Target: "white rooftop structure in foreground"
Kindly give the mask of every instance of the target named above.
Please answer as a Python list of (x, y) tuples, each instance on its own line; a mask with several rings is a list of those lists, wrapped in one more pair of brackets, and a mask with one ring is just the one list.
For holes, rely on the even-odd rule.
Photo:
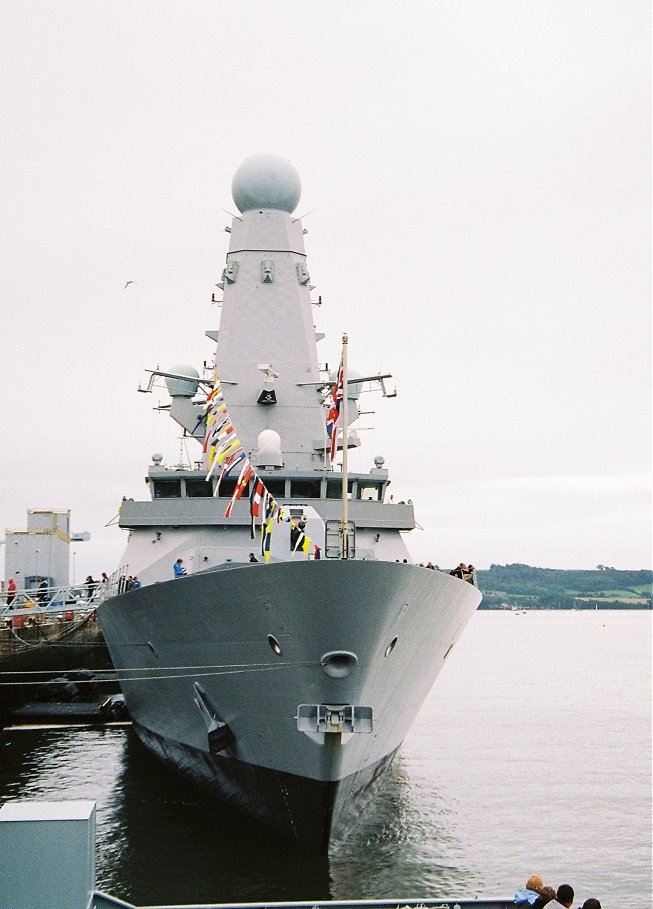
[(95, 802), (88, 800), (65, 801), (8, 801), (0, 809), (0, 854), (3, 858), (0, 874), (0, 904), (15, 909), (86, 909), (91, 905), (95, 887), (95, 835), (96, 829)]

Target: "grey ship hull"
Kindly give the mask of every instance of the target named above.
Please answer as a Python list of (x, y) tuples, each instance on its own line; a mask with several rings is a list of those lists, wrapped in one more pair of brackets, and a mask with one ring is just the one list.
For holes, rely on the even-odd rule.
[[(150, 586), (112, 598), (99, 607), (99, 615), (129, 710), (140, 738), (156, 755), (210, 791), (287, 838), (308, 847), (323, 849), (346, 833), (375, 792), (450, 651), (482, 598), (473, 585), (436, 571), (396, 562), (322, 560), (236, 565)], [(368, 732), (322, 732), (298, 723), (299, 705), (371, 708), (374, 723)], [(343, 674), (328, 675), (323, 666), (324, 656), (335, 651), (354, 655)]]

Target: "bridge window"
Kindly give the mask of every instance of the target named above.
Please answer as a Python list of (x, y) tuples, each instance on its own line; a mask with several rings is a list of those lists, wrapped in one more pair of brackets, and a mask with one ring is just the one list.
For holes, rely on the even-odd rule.
[(154, 480), (154, 498), (181, 498), (181, 480), (177, 479), (168, 479), (164, 480)]
[(357, 494), (357, 498), (362, 500), (377, 501), (381, 501), (381, 493), (382, 487), (377, 484), (368, 484), (370, 483), (363, 484), (359, 481)]
[[(334, 499), (340, 499), (342, 495), (342, 478), (329, 478), (327, 481), (327, 498)], [(354, 480), (348, 480), (348, 498), (351, 498), (354, 485)]]
[(292, 480), (290, 491), (291, 498), (320, 498), (321, 494), (321, 480)]
[[(224, 479), (220, 484), (219, 493), (219, 498), (231, 498), (235, 490), (237, 482), (237, 476), (235, 479), (229, 478)], [(247, 494), (245, 492), (243, 495)]]
[(269, 493), (274, 497), (278, 499), (282, 499), (286, 497), (286, 481), (283, 479), (271, 479), (263, 478), (263, 481)]
[(185, 484), (187, 497), (211, 497), (213, 493), (212, 489), (212, 485), (210, 481), (208, 482), (205, 480), (186, 479)]

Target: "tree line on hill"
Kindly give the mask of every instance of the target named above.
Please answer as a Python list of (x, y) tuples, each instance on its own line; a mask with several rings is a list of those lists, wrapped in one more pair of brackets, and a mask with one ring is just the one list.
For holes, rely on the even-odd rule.
[(651, 609), (651, 600), (653, 589), (653, 572), (649, 570), (627, 571), (600, 565), (594, 570), (570, 570), (538, 568), (518, 563), (504, 565), (491, 565), (489, 570), (477, 570), (477, 583), (483, 594), (481, 609), (506, 609), (516, 606), (537, 609)]

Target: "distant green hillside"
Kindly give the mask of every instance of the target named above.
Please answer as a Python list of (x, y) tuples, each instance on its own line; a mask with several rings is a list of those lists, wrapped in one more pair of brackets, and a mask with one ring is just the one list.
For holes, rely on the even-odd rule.
[(592, 609), (596, 608), (631, 609), (651, 609), (651, 599), (653, 591), (653, 574), (650, 570), (628, 571), (602, 566), (594, 570), (566, 570), (537, 568), (517, 563), (508, 565), (491, 565), (489, 570), (477, 572), (478, 585), (483, 593), (483, 601), (480, 608), (492, 609), (509, 608), (514, 605), (537, 609), (550, 608), (563, 608)]

